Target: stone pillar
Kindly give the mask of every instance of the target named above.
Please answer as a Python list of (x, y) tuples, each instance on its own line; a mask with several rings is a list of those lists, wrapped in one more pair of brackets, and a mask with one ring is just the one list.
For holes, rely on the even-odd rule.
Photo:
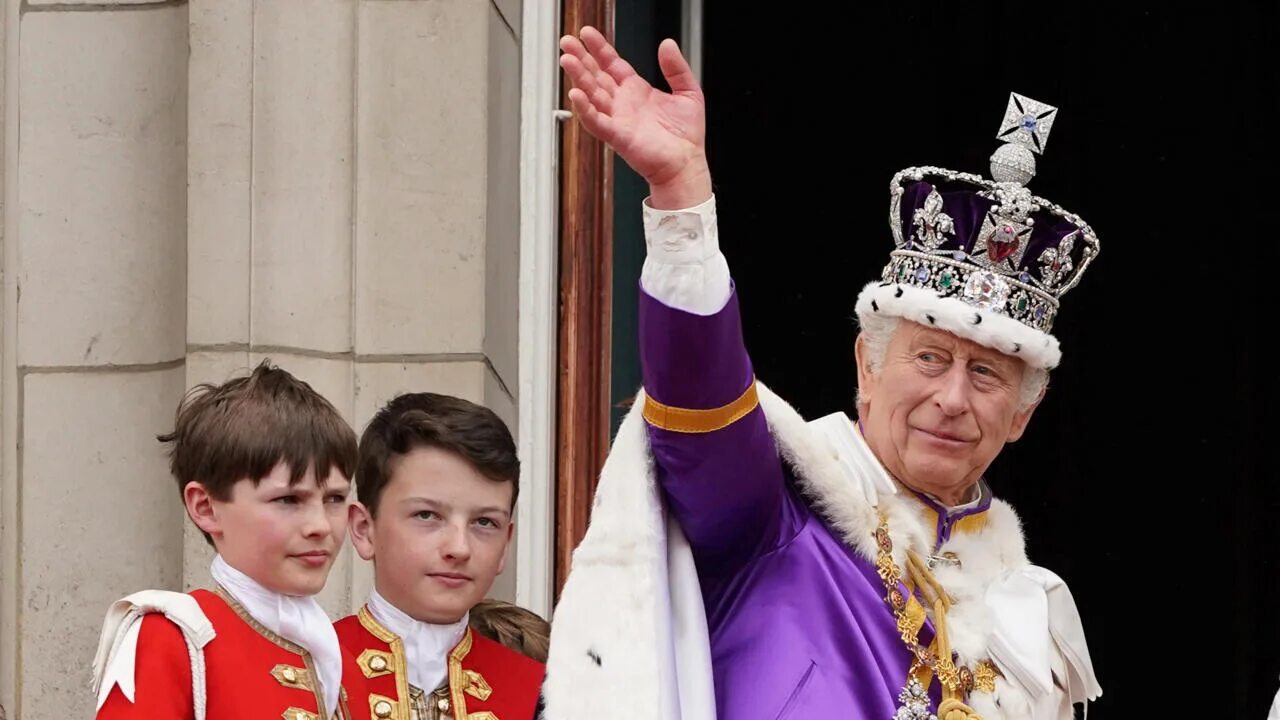
[(186, 266), (187, 7), (176, 3), (8, 1), (5, 19), (5, 200), (3, 334), (3, 481), (0, 493), (0, 704), (10, 719), (35, 720), (93, 716), (93, 701), (86, 687), (104, 611), (111, 601), (143, 587), (177, 587), (182, 573), (182, 517), (156, 434), (169, 426), (184, 385)]

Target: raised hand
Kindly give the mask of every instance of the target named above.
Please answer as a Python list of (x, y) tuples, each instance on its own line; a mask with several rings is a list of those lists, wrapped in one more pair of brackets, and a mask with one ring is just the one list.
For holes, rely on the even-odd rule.
[(673, 39), (664, 40), (658, 48), (658, 64), (673, 92), (661, 92), (639, 76), (595, 28), (587, 26), (577, 36), (567, 35), (561, 39), (561, 65), (573, 85), (568, 94), (576, 117), (587, 131), (605, 143), (650, 184), (650, 204), (661, 209), (673, 209), (697, 205), (711, 196), (710, 176), (705, 153), (705, 104), (703, 94), (688, 64)]

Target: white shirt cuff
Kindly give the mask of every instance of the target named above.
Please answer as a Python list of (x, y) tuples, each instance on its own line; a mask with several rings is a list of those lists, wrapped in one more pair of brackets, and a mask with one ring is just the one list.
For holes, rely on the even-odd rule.
[(722, 310), (729, 300), (732, 289), (727, 262), (719, 248), (715, 200), (714, 196), (701, 204), (688, 209), (658, 210), (651, 207), (647, 200), (642, 204), (647, 254), (641, 277), (642, 288), (649, 294), (670, 307), (700, 315), (712, 315)]

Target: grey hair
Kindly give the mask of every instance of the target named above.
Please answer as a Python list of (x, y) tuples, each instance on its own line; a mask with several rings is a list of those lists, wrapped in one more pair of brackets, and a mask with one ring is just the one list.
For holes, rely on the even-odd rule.
[[(859, 323), (868, 355), (868, 368), (872, 374), (878, 373), (886, 360), (889, 345), (902, 320), (899, 317), (868, 313), (859, 317)], [(1019, 410), (1025, 411), (1031, 408), (1048, 388), (1049, 373), (1047, 369), (1032, 367), (1028, 365), (1024, 369), (1019, 395)], [(857, 403), (861, 406), (865, 400), (861, 388), (858, 388)]]

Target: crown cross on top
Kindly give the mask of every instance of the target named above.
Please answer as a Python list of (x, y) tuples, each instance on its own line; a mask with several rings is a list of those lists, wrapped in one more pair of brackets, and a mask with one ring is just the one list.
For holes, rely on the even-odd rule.
[(1004, 142), (1019, 143), (1038, 153), (1043, 153), (1057, 113), (1057, 108), (1039, 102), (1012, 92), (997, 138)]
[(1098, 251), (1098, 241), (1091, 228), (1076, 215), (1051, 202), (1032, 194), (1026, 185), (1035, 175), (1035, 155), (1043, 154), (1058, 108), (1012, 92), (996, 137), (1004, 143), (990, 157), (991, 178), (934, 167), (909, 168), (897, 174), (891, 184), (890, 220), (896, 247), (883, 279), (935, 290), (942, 297), (955, 296), (973, 306), (1002, 314), (1046, 333), (1057, 313), (1059, 298), (1077, 283), (1081, 274)]

